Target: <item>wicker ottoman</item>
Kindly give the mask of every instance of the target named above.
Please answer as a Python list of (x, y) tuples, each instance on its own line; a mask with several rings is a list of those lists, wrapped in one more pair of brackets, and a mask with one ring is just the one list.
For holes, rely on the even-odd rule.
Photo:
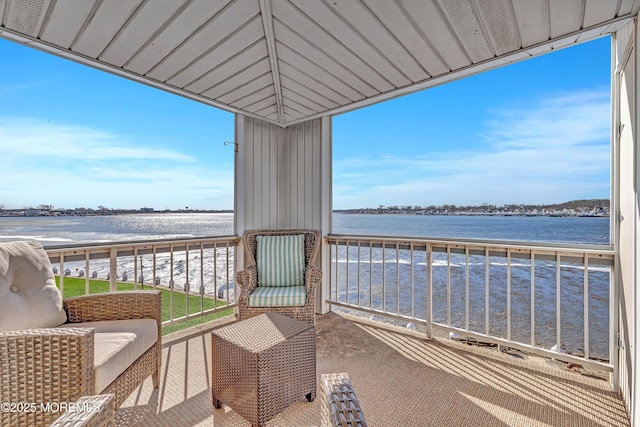
[(212, 397), (214, 406), (218, 409), (223, 402), (254, 425), (260, 426), (294, 401), (313, 400), (316, 396), (316, 342), (315, 329), (312, 324), (295, 320), (272, 312), (268, 312), (216, 330), (212, 332)]

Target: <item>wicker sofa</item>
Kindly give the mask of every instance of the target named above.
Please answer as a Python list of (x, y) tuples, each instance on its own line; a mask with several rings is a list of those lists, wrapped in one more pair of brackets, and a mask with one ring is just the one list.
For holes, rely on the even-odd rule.
[[(236, 285), (241, 288), (238, 300), (238, 318), (242, 320), (271, 311), (310, 323), (315, 324), (315, 297), (316, 287), (322, 282), (322, 272), (313, 265), (320, 245), (320, 234), (313, 230), (251, 230), (244, 233), (242, 239), (245, 255), (245, 269), (237, 272), (236, 277)], [(258, 265), (258, 237), (263, 236), (299, 236), (302, 235), (304, 242), (303, 246), (304, 270), (303, 282), (304, 288), (304, 303), (300, 305), (275, 305), (268, 303), (256, 305), (251, 303), (251, 297), (261, 284), (261, 280)]]
[[(14, 242), (0, 245), (0, 402), (15, 405), (16, 411), (0, 411), (0, 425), (48, 425), (60, 415), (57, 405), (76, 401), (84, 395), (113, 394), (113, 406), (117, 409), (133, 390), (151, 375), (154, 387), (158, 387), (161, 358), (161, 293), (157, 291), (137, 291), (106, 293), (76, 297), (64, 300), (56, 286), (47, 253), (38, 242)], [(27, 410), (17, 405), (31, 404)]]

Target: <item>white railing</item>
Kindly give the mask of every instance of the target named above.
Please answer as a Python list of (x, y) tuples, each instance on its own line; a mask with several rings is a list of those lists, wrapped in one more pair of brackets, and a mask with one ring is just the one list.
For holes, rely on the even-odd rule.
[(162, 289), (163, 293), (163, 306), (165, 311), (163, 325), (175, 323), (231, 308), (236, 306), (234, 282), (236, 253), (240, 238), (233, 236), (221, 236), (171, 240), (56, 246), (46, 247), (54, 272), (59, 276), (59, 288), (65, 296), (65, 276), (84, 279), (85, 286), (81, 293), (85, 294), (124, 289)]
[(330, 251), (329, 285), (331, 289), (328, 304), (388, 317), (397, 321), (423, 326), (430, 337), (434, 328), (463, 337), (506, 346), (607, 371), (613, 371), (612, 359), (614, 337), (612, 317), (614, 296), (612, 282), (615, 254), (610, 246), (554, 245), (519, 242), (493, 242), (470, 240), (424, 239), (364, 236), (330, 235), (327, 239)]

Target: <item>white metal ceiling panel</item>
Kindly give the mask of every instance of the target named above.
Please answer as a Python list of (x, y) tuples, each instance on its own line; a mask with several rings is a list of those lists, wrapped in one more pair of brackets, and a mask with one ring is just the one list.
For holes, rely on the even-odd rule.
[(283, 97), (291, 100), (305, 106), (311, 110), (318, 112), (327, 110), (327, 108), (299, 94), (283, 86), (282, 91)]
[(276, 104), (276, 101), (275, 96), (270, 96), (260, 101), (246, 107), (244, 108), (249, 112), (253, 113), (262, 109)]
[(493, 49), (497, 55), (502, 55), (520, 48), (521, 44), (513, 11), (508, 0), (481, 0), (477, 2), (480, 19), (484, 23), (484, 27), (492, 43)]
[(89, 24), (82, 30), (77, 39), (70, 48), (74, 51), (81, 53), (92, 58), (97, 58), (111, 42), (113, 42), (119, 31), (140, 5), (143, 0), (113, 0), (101, 2), (94, 16), (90, 18)]
[(277, 118), (278, 116), (277, 104), (274, 104), (270, 106), (262, 109), (255, 112), (257, 114), (263, 115), (267, 118), (271, 118), (273, 120)]
[(285, 126), (329, 114), (337, 114), (470, 75), (611, 33), (636, 16), (640, 7), (639, 0), (214, 0), (0, 0), (0, 36), (159, 88), (238, 113), (273, 121)]
[(419, 31), (424, 34), (424, 38), (429, 40), (433, 49), (439, 53), (449, 70), (455, 70), (470, 65), (471, 63), (470, 59), (461, 47), (460, 42), (452, 32), (444, 17), (440, 8), (431, 1), (417, 0), (404, 0), (403, 5), (419, 27)]
[(431, 76), (446, 73), (448, 69), (441, 57), (435, 52), (420, 32), (416, 30), (417, 25), (413, 18), (409, 16), (404, 7), (395, 2), (391, 2), (388, 0), (365, 0), (366, 5), (392, 34), (425, 70)]
[(584, 4), (584, 0), (549, 0), (549, 11), (550, 19), (551, 37), (554, 38), (573, 32), (580, 30), (583, 24)]
[(602, 22), (603, 18), (607, 19), (611, 19), (615, 17), (618, 9), (618, 2), (611, 1), (591, 0), (585, 0), (584, 18), (583, 25), (584, 28), (588, 28), (598, 24), (598, 23)]
[(355, 55), (363, 60), (395, 87), (402, 87), (411, 83), (410, 79), (376, 49), (354, 26), (343, 14), (342, 8), (348, 3), (338, 0), (333, 0), (330, 5), (318, 0), (304, 0), (296, 2), (296, 6), (304, 13), (315, 21), (319, 26), (336, 40), (340, 42), (348, 41), (348, 49)]
[[(134, 54), (146, 44), (153, 40), (155, 34), (159, 32), (185, 5), (185, 0), (155, 0), (154, 1), (145, 3), (133, 19), (123, 30), (116, 40), (111, 44), (100, 58), (101, 60), (114, 65), (121, 68)], [(77, 3), (77, 0), (71, 0)]]
[(270, 73), (271, 71), (268, 57), (264, 56), (261, 58), (257, 57), (255, 63), (234, 74), (226, 80), (218, 79), (214, 75), (211, 81), (206, 83), (210, 85), (210, 87), (200, 93), (204, 96), (214, 99), (235, 89), (242, 87), (248, 82), (266, 73)]
[(126, 69), (144, 75), (181, 45), (226, 6), (225, 2), (212, 2), (209, 0), (195, 0), (170, 23), (162, 32), (152, 39), (150, 43), (123, 67)]
[(159, 64), (147, 73), (148, 76), (159, 81), (167, 81), (208, 52), (211, 47), (222, 41), (236, 30), (240, 26), (254, 18), (260, 12), (256, 0), (237, 0), (224, 9), (188, 40)]
[(231, 86), (231, 90), (216, 97), (216, 99), (223, 103), (230, 104), (255, 92), (264, 88), (264, 87), (273, 85), (272, 73), (267, 72), (252, 80), (247, 81), (247, 83), (243, 85), (237, 85)]
[(321, 93), (329, 99), (340, 105), (350, 104), (352, 101), (343, 95), (337, 90), (332, 87), (325, 84), (304, 73), (285, 62), (280, 61), (279, 66), (282, 78), (286, 78), (306, 87), (310, 90), (316, 92)]
[[(272, 0), (272, 5), (274, 17), (274, 25), (276, 19), (287, 25), (288, 27), (296, 29), (299, 34), (303, 34), (305, 39), (313, 44), (313, 49), (307, 52), (303, 52), (305, 56), (308, 55), (315, 60), (315, 50), (319, 50), (346, 68), (358, 75), (371, 86), (376, 89), (377, 93), (386, 92), (393, 89), (393, 85), (383, 78), (378, 72), (321, 28), (308, 17), (302, 14), (300, 10), (293, 7), (291, 3), (285, 0)], [(278, 38), (277, 30), (276, 32), (276, 38)]]
[(283, 75), (282, 74), (281, 79), (283, 90), (287, 89), (293, 91), (310, 100), (324, 107), (324, 109), (336, 108), (340, 105), (331, 100), (326, 96), (320, 93), (313, 91), (307, 87), (302, 85), (295, 81)]
[(290, 122), (300, 119), (304, 117), (294, 110), (285, 108), (285, 112), (284, 117), (285, 117), (285, 121)]
[[(252, 67), (254, 64), (267, 56), (267, 51), (266, 44), (263, 40), (258, 42), (214, 69), (204, 74), (199, 79), (184, 87), (188, 90), (195, 93), (203, 93), (219, 83), (233, 76), (244, 69)], [(254, 69), (254, 74), (249, 75), (249, 79), (254, 78), (264, 73), (266, 69)]]
[(4, 25), (8, 28), (18, 32), (36, 38), (39, 33), (48, 9), (50, 0), (32, 0), (30, 1), (10, 1), (7, 5), (9, 9), (4, 17)]
[[(332, 9), (348, 22), (349, 26), (359, 33), (387, 62), (393, 64), (401, 74), (412, 82), (416, 82), (424, 80), (430, 76), (425, 70), (397, 39), (376, 15), (367, 6), (360, 2), (355, 2), (351, 0), (333, 0), (330, 5)], [(395, 4), (389, 1), (390, 6)]]
[(334, 75), (340, 76), (341, 80), (363, 96), (371, 96), (380, 93), (377, 89), (366, 83), (364, 79), (354, 73), (352, 69), (349, 69), (299, 35), (292, 32), (289, 27), (279, 21), (274, 20), (274, 29), (278, 45), (283, 45), (292, 50), (301, 56), (316, 64), (321, 68)]
[(283, 95), (283, 99), (285, 107), (291, 108), (302, 113), (303, 113), (304, 116), (309, 116), (318, 113), (320, 110), (313, 109), (306, 106), (286, 97), (286, 96)]
[[(340, 75), (336, 76), (323, 69), (317, 64), (310, 61), (301, 55), (282, 44), (277, 45), (278, 56), (280, 63), (284, 62), (290, 64), (296, 64), (296, 69), (300, 72), (308, 75), (328, 86), (337, 90), (352, 101), (364, 98), (364, 96), (345, 83), (340, 79)], [(296, 79), (296, 73), (288, 73), (290, 77)]]
[(70, 48), (74, 40), (80, 31), (82, 27), (96, 5), (96, 1), (87, 1), (79, 2), (76, 0), (57, 0), (49, 18), (44, 24), (44, 28), (41, 34), (41, 39), (66, 49)]
[(512, 3), (516, 21), (518, 26), (518, 31), (522, 47), (528, 47), (548, 40), (550, 36), (549, 17), (547, 4), (547, 0), (519, 0)]
[(621, 0), (619, 8), (616, 16), (620, 16), (632, 13), (633, 9), (635, 3), (637, 3), (637, 0)]
[(266, 98), (269, 98), (275, 95), (275, 92), (273, 86), (268, 86), (260, 90), (238, 100), (230, 104), (236, 107), (242, 109)]
[(468, 0), (439, 0), (443, 10), (455, 32), (461, 41), (466, 51), (474, 64), (495, 56), (487, 39), (487, 36), (480, 24), (474, 8)]
[(237, 30), (221, 41), (218, 45), (212, 46), (208, 53), (202, 56), (191, 65), (170, 79), (169, 78), (168, 83), (177, 87), (184, 87), (208, 72), (213, 69), (219, 66), (231, 58), (239, 54), (260, 40), (264, 38), (264, 34), (262, 22), (259, 16), (254, 16), (250, 22), (243, 26), (238, 26)]

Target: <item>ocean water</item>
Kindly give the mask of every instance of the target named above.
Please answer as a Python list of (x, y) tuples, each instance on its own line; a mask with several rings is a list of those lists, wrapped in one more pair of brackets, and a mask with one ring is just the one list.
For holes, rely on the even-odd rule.
[(102, 216), (29, 217), (0, 217), (0, 241), (29, 240), (37, 240), (45, 246), (68, 245), (83, 243), (101, 243), (197, 237), (202, 236), (224, 236), (233, 234), (233, 214), (201, 213), (183, 213), (179, 214), (145, 214)]
[[(339, 234), (403, 236), (412, 236), (438, 238), (460, 238), (598, 244), (608, 245), (609, 241), (609, 218), (593, 217), (558, 217), (440, 216), (397, 215), (358, 215), (334, 214), (333, 219), (333, 232)], [(113, 242), (229, 235), (233, 234), (233, 213), (182, 213), (178, 214), (139, 214), (131, 215), (72, 217), (0, 217), (0, 241), (27, 240), (36, 240), (47, 246), (86, 243), (104, 243)]]
[[(471, 239), (609, 245), (609, 218), (579, 217), (515, 217), (368, 215), (336, 214), (333, 218), (333, 232), (339, 234)], [(91, 217), (0, 217), (0, 241), (38, 240), (46, 247), (87, 243), (103, 243), (211, 236), (228, 236), (233, 234), (233, 214), (145, 214)], [(357, 256), (353, 247), (347, 254), (343, 245), (337, 253), (332, 252), (332, 268), (337, 269), (340, 288), (331, 292), (339, 300), (373, 307), (425, 319), (426, 305), (427, 262), (424, 252), (399, 251), (397, 261), (395, 251), (389, 251), (383, 259), (381, 250), (372, 250), (371, 265), (363, 264), (363, 271), (357, 271)], [(507, 266), (505, 257), (490, 257), (488, 267), (483, 256), (471, 256), (469, 260), (469, 302), (471, 331), (485, 332), (485, 301), (489, 297), (490, 315), (490, 334), (498, 336), (506, 336), (506, 284)], [(231, 266), (227, 269), (225, 249), (218, 249), (215, 257), (212, 249), (203, 253), (175, 254), (173, 275), (176, 288), (189, 287), (193, 292), (201, 287), (205, 293), (233, 297), (233, 250), (228, 254)], [(461, 327), (465, 325), (465, 256), (453, 254), (448, 273), (446, 254), (433, 253), (433, 315), (436, 322), (447, 323), (447, 277), (451, 274), (451, 325)], [(583, 335), (584, 266), (563, 261), (561, 269), (562, 293), (561, 297), (562, 311), (561, 316), (563, 344), (569, 352), (580, 353), (585, 347)], [(589, 348), (593, 357), (608, 359), (609, 288), (609, 267), (589, 265)], [(536, 344), (549, 348), (556, 343), (556, 262), (535, 261), (535, 288)], [(531, 265), (529, 260), (512, 259), (511, 270), (512, 338), (523, 343), (530, 343), (531, 303)], [(135, 263), (132, 257), (119, 259), (117, 268), (120, 281), (125, 274), (132, 281), (134, 265), (144, 265), (145, 284), (150, 282), (152, 260), (150, 256)], [(166, 286), (172, 272), (168, 254), (158, 254), (155, 278)], [(107, 260), (93, 260), (89, 272), (105, 280), (110, 268)], [(75, 275), (86, 267), (83, 261), (63, 264)], [(485, 292), (485, 278), (488, 273), (491, 285), (489, 296)], [(373, 279), (371, 284), (363, 282), (358, 286), (358, 276)], [(416, 284), (413, 293), (408, 285), (412, 274)], [(366, 247), (360, 255), (363, 260), (370, 260)], [(381, 286), (383, 274), (387, 279), (386, 289)], [(201, 263), (204, 277), (200, 284)]]
[(549, 242), (609, 245), (609, 218), (603, 217), (535, 217), (513, 216), (432, 216), (410, 215), (377, 215), (333, 214), (333, 229), (336, 234), (411, 236), (437, 238), (457, 238)]

